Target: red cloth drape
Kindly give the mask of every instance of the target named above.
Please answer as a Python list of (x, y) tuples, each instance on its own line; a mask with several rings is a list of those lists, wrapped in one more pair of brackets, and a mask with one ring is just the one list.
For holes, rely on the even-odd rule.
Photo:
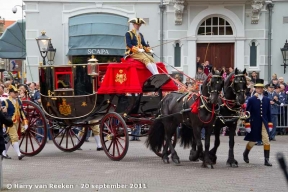
[[(108, 65), (105, 77), (100, 87), (97, 92), (99, 94), (113, 94), (138, 93), (142, 93), (142, 86), (147, 79), (152, 76), (151, 72), (147, 69), (145, 65), (138, 61), (129, 58), (119, 63), (112, 63)], [(162, 91), (177, 91), (178, 89), (172, 80), (170, 80), (162, 87)], [(164, 63), (157, 63), (159, 73), (167, 73)]]

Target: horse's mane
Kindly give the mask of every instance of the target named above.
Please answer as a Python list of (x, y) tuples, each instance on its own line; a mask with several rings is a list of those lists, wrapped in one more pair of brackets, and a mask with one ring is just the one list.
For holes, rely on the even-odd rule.
[(229, 86), (230, 86), (231, 82), (230, 84), (231, 79), (235, 73), (236, 72), (231, 72), (233, 73), (230, 73), (227, 77), (224, 82), (224, 89)]

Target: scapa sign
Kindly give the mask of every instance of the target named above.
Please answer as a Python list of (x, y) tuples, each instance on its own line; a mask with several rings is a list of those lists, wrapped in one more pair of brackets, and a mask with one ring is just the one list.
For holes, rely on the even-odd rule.
[(88, 55), (109, 55), (109, 51), (106, 49), (88, 49)]

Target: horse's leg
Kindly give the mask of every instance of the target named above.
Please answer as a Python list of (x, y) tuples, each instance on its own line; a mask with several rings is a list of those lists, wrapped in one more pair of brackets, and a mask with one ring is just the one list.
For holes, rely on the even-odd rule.
[(163, 153), (162, 158), (162, 159), (165, 164), (169, 164), (169, 159), (167, 151), (168, 152), (169, 143), (167, 143), (167, 135), (166, 133), (165, 138), (166, 141), (164, 145), (162, 155)]
[(203, 151), (203, 148), (201, 140), (201, 129), (203, 129), (197, 126), (196, 125), (194, 129), (193, 127), (193, 138), (195, 141), (197, 148), (196, 152), (194, 153), (190, 153), (190, 155), (189, 159), (192, 161), (197, 161), (195, 160), (199, 159), (200, 155), (202, 155)]
[(205, 127), (205, 147), (204, 158), (203, 162), (202, 167), (206, 168), (208, 163), (210, 166), (211, 164), (211, 168), (213, 168), (212, 161), (210, 159), (209, 155), (210, 141), (210, 137), (212, 132), (213, 126), (211, 125), (207, 127)]
[(215, 136), (214, 146), (210, 151), (209, 153), (210, 157), (211, 160), (213, 164), (216, 164), (217, 158), (216, 154), (217, 150), (220, 145), (220, 129), (221, 129), (219, 124), (217, 122), (214, 128), (214, 132)]
[(227, 163), (229, 165), (232, 167), (238, 167), (238, 163), (234, 158), (234, 143), (235, 145), (234, 136), (236, 130), (237, 124), (236, 122), (232, 124), (229, 128), (229, 153)]
[(195, 159), (196, 155), (196, 137), (195, 139), (193, 132), (192, 134), (192, 149), (190, 151), (189, 160), (192, 161), (199, 161), (198, 157), (197, 159)]

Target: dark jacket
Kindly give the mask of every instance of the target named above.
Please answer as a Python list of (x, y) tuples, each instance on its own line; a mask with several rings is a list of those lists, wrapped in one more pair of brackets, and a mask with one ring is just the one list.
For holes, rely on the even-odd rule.
[(5, 150), (5, 144), (3, 134), (3, 124), (7, 127), (11, 127), (13, 124), (12, 120), (7, 118), (3, 115), (2, 111), (0, 111), (0, 152), (2, 155), (2, 151)]
[(250, 111), (251, 117), (245, 121), (247, 122), (245, 123), (250, 123), (251, 131), (251, 132), (247, 134), (244, 140), (249, 141), (261, 141), (262, 139), (262, 132), (261, 134), (262, 128), (262, 123), (265, 125), (267, 133), (269, 134), (269, 130), (268, 123), (271, 123), (271, 110), (270, 99), (264, 95), (262, 101), (257, 97), (255, 96), (250, 97), (248, 100), (246, 111)]
[(135, 30), (131, 30), (131, 31), (126, 32), (125, 36), (126, 46), (126, 50), (125, 55), (128, 55), (133, 53), (133, 47), (142, 48), (140, 49), (145, 49), (149, 47), (149, 45), (147, 45), (142, 34), (140, 32), (139, 35), (140, 38), (138, 39), (142, 42), (138, 42), (138, 40), (137, 35)]
[(269, 97), (270, 101), (274, 101), (274, 104), (271, 104), (271, 113), (272, 115), (276, 115), (279, 114), (279, 105), (282, 104), (278, 101), (274, 100), (274, 98), (275, 96), (279, 98), (279, 95), (275, 92), (269, 93), (268, 91), (268, 99)]

